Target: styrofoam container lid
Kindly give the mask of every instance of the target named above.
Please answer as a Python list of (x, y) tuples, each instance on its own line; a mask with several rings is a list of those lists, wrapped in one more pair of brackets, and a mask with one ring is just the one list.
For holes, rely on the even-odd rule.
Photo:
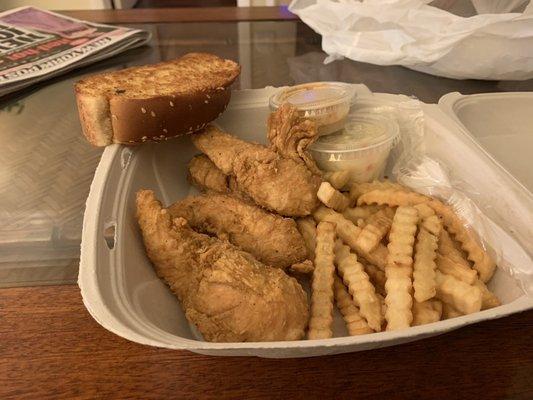
[(493, 160), (507, 170), (517, 183), (533, 194), (533, 173), (531, 167), (531, 157), (533, 150), (533, 92), (487, 93), (468, 95), (463, 95), (457, 92), (444, 95), (439, 101), (439, 106), (449, 115), (465, 127), (467, 131), (479, 145)]

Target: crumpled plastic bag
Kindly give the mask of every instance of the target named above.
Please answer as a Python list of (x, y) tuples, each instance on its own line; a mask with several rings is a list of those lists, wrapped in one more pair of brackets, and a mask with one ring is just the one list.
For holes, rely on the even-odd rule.
[[(344, 57), (357, 61), (381, 65), (401, 65), (411, 69), (439, 76), (457, 79), (520, 80), (533, 79), (533, 2), (529, 3), (523, 13), (481, 14), (466, 18), (429, 5), (430, 0), (293, 0), (289, 7), (290, 11), (297, 15), (309, 26), (323, 37), (322, 48), (329, 55), (325, 63)], [(492, 9), (505, 9), (496, 5)]]

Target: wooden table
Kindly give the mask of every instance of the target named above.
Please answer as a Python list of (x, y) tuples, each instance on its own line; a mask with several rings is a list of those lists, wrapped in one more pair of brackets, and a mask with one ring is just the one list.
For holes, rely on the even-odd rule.
[[(97, 398), (107, 399), (146, 398), (306, 398), (329, 398), (526, 399), (533, 398), (533, 353), (532, 349), (533, 311), (475, 325), (437, 337), (401, 346), (344, 355), (308, 359), (272, 360), (253, 358), (218, 358), (146, 347), (126, 341), (103, 329), (89, 315), (82, 303), (78, 286), (68, 285), (0, 289), (0, 399)], [(456, 81), (429, 76), (398, 67), (381, 67), (347, 61), (338, 62), (324, 66), (319, 37), (282, 9), (239, 10), (229, 8), (215, 12), (196, 9), (164, 11), (136, 10), (116, 12), (71, 12), (70, 15), (110, 23), (136, 24), (154, 32), (154, 47), (130, 51), (113, 59), (60, 78), (51, 88), (102, 68), (145, 63), (173, 57), (192, 50), (210, 51), (242, 61), (244, 71), (237, 87), (259, 87), (317, 80), (338, 80), (366, 83), (372, 90), (415, 95), (424, 101), (435, 102), (443, 94), (456, 90), (466, 93), (496, 91), (533, 90), (533, 82), (502, 82)], [(47, 96), (47, 101), (53, 101), (42, 87), (35, 95)]]

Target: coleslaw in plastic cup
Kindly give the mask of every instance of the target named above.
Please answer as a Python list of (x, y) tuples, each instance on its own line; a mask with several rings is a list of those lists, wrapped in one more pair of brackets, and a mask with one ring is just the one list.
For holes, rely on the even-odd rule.
[(384, 115), (376, 114), (365, 114), (348, 116), (344, 129), (326, 136), (322, 136), (310, 147), (310, 151), (319, 168), (324, 171), (335, 171), (346, 170), (350, 171), (352, 183), (368, 182), (379, 178), (383, 172), (391, 149), (397, 144), (399, 137), (399, 127), (397, 122), (393, 119)]

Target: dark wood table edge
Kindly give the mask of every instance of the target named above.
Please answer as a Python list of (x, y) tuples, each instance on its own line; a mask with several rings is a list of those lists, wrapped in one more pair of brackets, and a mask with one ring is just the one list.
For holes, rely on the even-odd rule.
[(298, 17), (290, 12), (286, 6), (279, 6), (275, 7), (214, 7), (198, 8), (194, 7), (145, 9), (105, 10), (61, 10), (56, 12), (75, 18), (100, 23), (121, 24), (144, 23), (202, 22), (220, 22), (253, 21), (292, 20), (298, 19)]

